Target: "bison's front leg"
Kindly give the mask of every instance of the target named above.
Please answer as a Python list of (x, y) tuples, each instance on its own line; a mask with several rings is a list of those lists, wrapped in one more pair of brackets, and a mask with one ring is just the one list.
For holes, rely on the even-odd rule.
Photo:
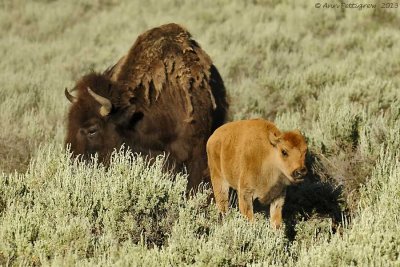
[(244, 215), (251, 221), (253, 221), (254, 217), (253, 212), (253, 191), (246, 188), (239, 188), (238, 192), (239, 208), (240, 212)]
[(209, 183), (210, 181), (208, 176), (207, 165), (207, 158), (205, 141), (202, 139), (197, 142), (197, 144), (194, 144), (188, 166), (189, 178), (187, 187), (188, 191), (192, 190), (195, 192), (197, 191), (198, 187), (201, 183)]
[(270, 206), (270, 220), (271, 224), (274, 229), (278, 229), (281, 227), (282, 223), (282, 209), (284, 204), (286, 193), (286, 189), (280, 196), (273, 200)]

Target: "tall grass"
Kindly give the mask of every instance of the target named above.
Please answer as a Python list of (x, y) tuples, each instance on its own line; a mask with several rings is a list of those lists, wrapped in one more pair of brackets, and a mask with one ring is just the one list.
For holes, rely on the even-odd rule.
[[(400, 35), (398, 28), (400, 17), (398, 10), (378, 8), (374, 9), (317, 9), (310, 1), (272, 1), (267, 0), (247, 1), (210, 0), (200, 1), (124, 1), (104, 0), (42, 1), (4, 0), (0, 2), (0, 171), (0, 265), (164, 265), (296, 265), (300, 266), (367, 265), (399, 265), (399, 211), (400, 87)], [(214, 61), (222, 75), (231, 100), (231, 119), (258, 117), (274, 120), (281, 129), (300, 128), (306, 136), (309, 146), (307, 161), (310, 172), (305, 183), (289, 190), (284, 212), (287, 227), (280, 232), (271, 231), (264, 213), (258, 213), (255, 224), (248, 224), (235, 209), (222, 221), (214, 206), (207, 203), (211, 189), (205, 188), (189, 200), (185, 194), (185, 174), (162, 173), (162, 157), (151, 164), (139, 156), (117, 150), (109, 170), (94, 162), (87, 165), (71, 160), (62, 148), (68, 102), (63, 95), (64, 87), (71, 88), (78, 77), (91, 70), (101, 71), (116, 62), (129, 48), (139, 33), (169, 21), (185, 25)]]

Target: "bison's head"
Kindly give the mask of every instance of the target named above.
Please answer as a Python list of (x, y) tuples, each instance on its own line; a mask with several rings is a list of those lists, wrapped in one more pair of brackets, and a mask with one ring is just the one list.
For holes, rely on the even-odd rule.
[(290, 183), (295, 184), (303, 181), (303, 177), (306, 175), (307, 171), (305, 164), (305, 158), (307, 150), (307, 145), (304, 136), (297, 130), (293, 131), (285, 132), (278, 136), (274, 135), (276, 134), (271, 133), (269, 137), (270, 141), (274, 148), (278, 167), (281, 171), (288, 179)]
[(78, 81), (73, 91), (77, 91), (77, 96), (72, 96), (70, 92), (66, 89), (65, 94), (67, 98), (72, 104), (70, 108), (68, 116), (67, 135), (65, 143), (71, 146), (71, 152), (75, 155), (81, 155), (84, 159), (88, 159), (91, 155), (98, 153), (100, 161), (107, 161), (113, 149), (122, 145), (128, 139), (135, 121), (140, 120), (143, 114), (138, 111), (133, 93), (125, 86), (112, 81), (103, 75), (97, 74), (88, 74)]

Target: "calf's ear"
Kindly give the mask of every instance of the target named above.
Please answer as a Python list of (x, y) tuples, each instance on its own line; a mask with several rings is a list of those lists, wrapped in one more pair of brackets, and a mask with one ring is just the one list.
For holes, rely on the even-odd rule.
[(281, 138), (278, 134), (277, 136), (277, 133), (271, 132), (269, 132), (268, 138), (271, 145), (275, 147), (279, 142), (280, 142)]
[(301, 131), (299, 129), (295, 129), (294, 132), (295, 133), (301, 135), (303, 135)]

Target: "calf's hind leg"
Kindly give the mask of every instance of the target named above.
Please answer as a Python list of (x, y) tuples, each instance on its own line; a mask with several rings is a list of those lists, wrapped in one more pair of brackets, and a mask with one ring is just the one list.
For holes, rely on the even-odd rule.
[(229, 185), (222, 177), (220, 172), (211, 166), (210, 169), (211, 181), (212, 185), (215, 199), (218, 210), (222, 213), (226, 213), (228, 211), (229, 201)]
[(245, 188), (239, 188), (238, 192), (239, 208), (240, 211), (242, 215), (244, 215), (251, 221), (253, 221), (254, 217), (253, 210), (253, 193), (252, 191)]

